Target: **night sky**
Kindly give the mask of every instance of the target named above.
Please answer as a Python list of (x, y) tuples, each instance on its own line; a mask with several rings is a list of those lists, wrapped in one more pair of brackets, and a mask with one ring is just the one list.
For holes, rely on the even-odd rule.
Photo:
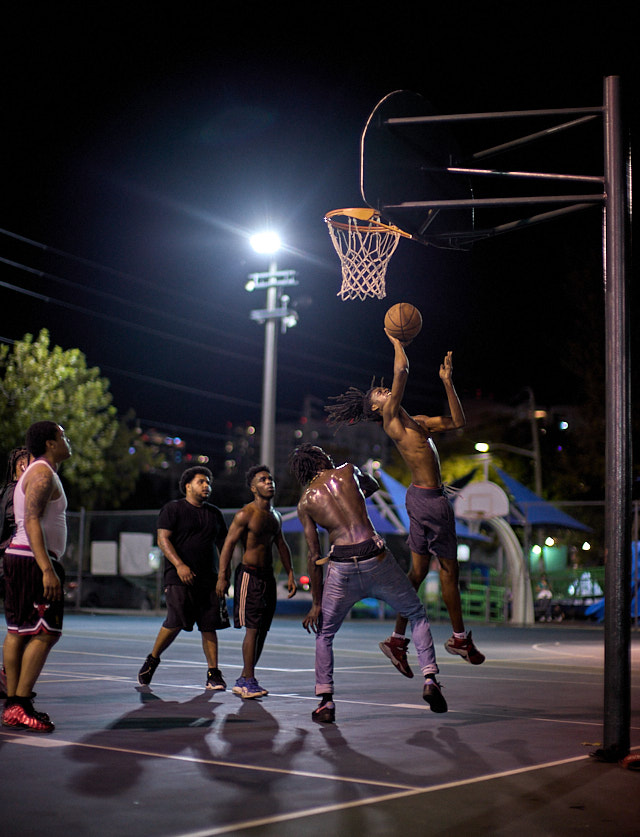
[[(513, 2), (476, 4), (398, 4), (385, 12), (326, 7), (279, 13), (221, 11), (219, 4), (93, 4), (61, 12), (60, 4), (35, 4), (6, 16), (2, 48), (2, 186), (0, 258), (0, 300), (0, 338), (7, 342), (47, 327), (55, 344), (80, 348), (110, 381), (114, 402), (121, 414), (131, 407), (145, 423), (173, 427), (218, 446), (227, 421), (260, 423), (264, 328), (249, 319), (251, 309), (265, 307), (266, 294), (245, 292), (247, 274), (268, 269), (268, 258), (251, 252), (248, 236), (267, 225), (277, 227), (286, 246), (277, 256), (278, 268), (297, 270), (299, 285), (288, 292), (299, 313), (299, 325), (279, 337), (278, 420), (296, 419), (307, 395), (323, 401), (353, 384), (366, 389), (374, 373), (391, 377), (393, 353), (381, 327), (385, 310), (399, 300), (414, 302), (422, 311), (425, 328), (409, 350), (408, 409), (434, 413), (442, 408), (438, 367), (447, 349), (454, 352), (454, 380), (464, 401), (479, 392), (508, 400), (530, 385), (540, 405), (581, 400), (580, 382), (563, 361), (575, 336), (588, 340), (602, 326), (600, 208), (453, 252), (402, 240), (389, 268), (386, 300), (340, 301), (340, 267), (322, 218), (329, 209), (359, 205), (359, 141), (368, 116), (379, 100), (397, 88), (421, 93), (437, 114), (601, 105), (604, 76), (621, 75), (623, 93), (631, 94), (631, 25), (616, 2), (591, 12), (579, 3), (524, 5)], [(549, 172), (570, 164), (589, 174), (603, 173), (599, 133), (566, 146), (562, 157), (541, 146), (527, 163)], [(473, 148), (495, 137), (467, 131), (455, 140)], [(522, 133), (510, 125), (507, 137)]]

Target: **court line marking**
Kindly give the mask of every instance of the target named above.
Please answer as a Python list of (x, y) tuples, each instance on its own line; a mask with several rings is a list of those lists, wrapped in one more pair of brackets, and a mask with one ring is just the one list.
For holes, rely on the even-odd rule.
[(445, 783), (425, 788), (414, 788), (394, 793), (357, 800), (351, 802), (317, 807), (297, 812), (292, 812), (271, 817), (265, 817), (233, 823), (228, 825), (177, 834), (173, 837), (216, 837), (216, 835), (232, 834), (244, 829), (257, 828), (338, 811), (342, 811), (359, 807), (446, 790), (472, 785), (497, 779), (510, 777), (539, 770), (588, 760), (590, 756), (580, 756), (492, 774), (488, 774), (470, 779)]
[[(242, 770), (304, 778), (311, 778), (329, 781), (368, 785), (374, 787), (396, 788), (405, 791), (417, 790), (416, 786), (391, 782), (342, 776), (330, 775), (309, 771), (303, 771), (246, 764), (217, 759), (210, 759), (186, 755), (174, 754), (167, 754), (130, 748), (116, 747), (57, 739), (47, 738), (29, 738), (18, 735), (14, 732), (7, 732), (0, 730), (1, 734), (7, 743), (46, 748), (61, 747), (77, 747), (137, 756), (221, 767)], [(26, 736), (34, 735), (27, 731)]]

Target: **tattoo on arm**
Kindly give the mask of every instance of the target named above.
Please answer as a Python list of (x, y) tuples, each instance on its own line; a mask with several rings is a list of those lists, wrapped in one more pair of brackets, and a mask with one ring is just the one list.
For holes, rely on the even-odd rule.
[(48, 502), (51, 496), (53, 487), (53, 482), (51, 472), (33, 472), (25, 494), (25, 521), (33, 519), (40, 519), (44, 514)]

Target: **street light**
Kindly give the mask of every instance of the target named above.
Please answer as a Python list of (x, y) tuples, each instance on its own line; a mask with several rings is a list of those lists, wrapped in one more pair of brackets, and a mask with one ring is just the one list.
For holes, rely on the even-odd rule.
[[(479, 442), (474, 445), (475, 449), (482, 454), (489, 454), (490, 450), (500, 450), (528, 457), (534, 460), (534, 470), (535, 492), (538, 496), (542, 496), (542, 483), (540, 453), (539, 448), (533, 451), (511, 445), (500, 443), (491, 443)], [(487, 479), (487, 474), (489, 455), (483, 458), (485, 464), (485, 479)]]
[[(277, 339), (276, 320), (280, 321), (282, 334), (297, 323), (297, 312), (288, 309), (289, 297), (285, 295), (279, 295), (281, 288), (298, 284), (295, 278), (295, 271), (278, 271), (275, 259), (271, 258), (268, 272), (250, 274), (245, 289), (249, 292), (256, 290), (267, 290), (267, 309), (251, 310), (251, 319), (265, 325), (262, 408), (261, 445), (260, 457), (262, 463), (275, 471), (275, 420), (277, 364)], [(259, 253), (274, 256), (281, 245), (280, 239), (277, 233), (269, 231), (254, 235), (250, 240), (252, 248)]]

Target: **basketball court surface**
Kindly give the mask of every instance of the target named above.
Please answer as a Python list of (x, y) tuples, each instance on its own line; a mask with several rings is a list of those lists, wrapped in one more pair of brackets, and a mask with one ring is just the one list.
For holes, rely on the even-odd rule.
[[(161, 616), (67, 615), (66, 630), (37, 685), (36, 708), (49, 713), (57, 728), (52, 735), (0, 729), (0, 790), (3, 837), (39, 832), (48, 835), (121, 835), (183, 837), (218, 835), (511, 835), (640, 834), (640, 772), (589, 758), (602, 742), (603, 700), (603, 630), (595, 626), (541, 625), (526, 629), (478, 625), (473, 636), (488, 660), (477, 668), (443, 651), (448, 625), (432, 625), (449, 713), (436, 716), (421, 699), (421, 677), (403, 678), (377, 648), (390, 631), (393, 622), (355, 619), (344, 624), (336, 639), (336, 724), (319, 726), (310, 720), (314, 705), (314, 639), (302, 629), (299, 618), (276, 618), (257, 672), (268, 698), (242, 701), (229, 690), (240, 671), (243, 632), (232, 628), (220, 633), (220, 666), (230, 688), (225, 692), (204, 691), (206, 671), (198, 634), (182, 634), (165, 655), (149, 689), (137, 687), (136, 674), (158, 631)], [(640, 641), (636, 633), (632, 638), (631, 753), (640, 753)]]

